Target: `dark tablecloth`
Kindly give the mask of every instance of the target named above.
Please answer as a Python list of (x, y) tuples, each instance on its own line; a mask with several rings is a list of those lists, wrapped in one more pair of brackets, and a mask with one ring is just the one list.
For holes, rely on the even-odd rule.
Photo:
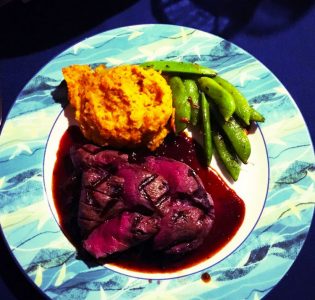
[[(3, 103), (3, 117), (5, 117), (21, 89), (36, 72), (60, 52), (77, 42), (97, 33), (121, 26), (150, 23), (169, 23), (190, 26), (220, 35), (248, 51), (263, 63), (275, 74), (288, 90), (299, 107), (309, 129), (313, 142), (315, 135), (314, 110), (315, 86), (315, 6), (312, 0), (286, 1), (281, 0), (231, 1), (231, 4), (213, 10), (214, 4), (206, 10), (217, 22), (210, 21), (210, 19), (200, 19), (186, 8), (196, 6), (195, 1), (168, 1), (164, 0), (138, 1), (103, 1), (91, 0), (87, 1), (33, 0), (24, 4), (20, 1), (15, 1), (0, 7), (0, 93)], [(266, 299), (315, 299), (315, 281), (314, 277), (315, 263), (315, 224), (314, 219), (308, 237), (294, 264), (276, 287), (267, 295)], [(0, 236), (0, 299), (42, 299), (41, 295), (16, 264), (8, 249), (4, 238)], [(179, 8), (185, 6), (185, 14), (179, 13)], [(225, 22), (226, 19), (232, 20), (228, 26)]]

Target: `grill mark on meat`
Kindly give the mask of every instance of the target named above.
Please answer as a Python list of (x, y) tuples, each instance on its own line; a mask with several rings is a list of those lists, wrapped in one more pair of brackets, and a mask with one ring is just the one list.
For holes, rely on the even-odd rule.
[(111, 176), (112, 175), (108, 172), (99, 168), (93, 168), (93, 171), (94, 169), (96, 173), (99, 172), (104, 174), (100, 175), (100, 178), (99, 178), (94, 181), (88, 183), (83, 185), (87, 188), (92, 188), (96, 187), (100, 184), (108, 180)]
[(155, 203), (156, 206), (159, 207), (167, 200), (171, 198), (170, 197), (167, 193), (165, 193), (159, 197)]
[[(108, 209), (108, 203), (114, 199), (114, 203), (117, 202), (117, 199), (120, 199), (123, 187), (122, 188), (123, 181), (120, 180), (120, 178), (107, 174), (105, 177), (101, 178), (96, 182), (90, 185), (86, 185), (82, 191), (82, 193), (86, 193), (83, 195), (82, 201), (87, 204), (91, 206), (92, 209), (97, 208)], [(101, 203), (98, 199), (100, 198), (94, 194), (104, 195), (103, 201)], [(107, 202), (106, 198), (110, 199)], [(105, 207), (103, 206), (105, 201)]]
[[(135, 238), (142, 239), (147, 236), (148, 236), (148, 232), (145, 229), (147, 228), (141, 228), (142, 223), (144, 218), (145, 218), (144, 215), (137, 213), (136, 213), (134, 218), (132, 222), (132, 226), (131, 231)], [(153, 215), (154, 216), (151, 216), (150, 220), (146, 220), (144, 221), (147, 225), (147, 222), (153, 223), (152, 225), (156, 232), (158, 229), (158, 218)]]
[(169, 187), (167, 182), (163, 180), (164, 181), (160, 181), (158, 188), (159, 191), (165, 191), (160, 195), (153, 201), (152, 197), (147, 190), (147, 189), (151, 183), (152, 185), (154, 182), (160, 176), (157, 174), (152, 174), (152, 175), (144, 179), (139, 186), (139, 191), (143, 197), (147, 200), (152, 204), (154, 208), (160, 206), (165, 200), (169, 198), (168, 191), (169, 193)]
[(159, 175), (153, 174), (152, 175), (146, 178), (139, 184), (138, 189), (141, 195), (149, 202), (150, 202), (152, 208), (155, 209), (155, 206), (153, 201), (151, 197), (147, 192), (145, 189), (145, 187), (155, 180), (158, 176)]
[[(109, 196), (113, 198), (118, 197), (122, 194), (123, 189), (122, 185), (118, 184), (113, 184), (113, 182), (109, 188), (110, 188)], [(96, 191), (103, 194), (107, 195), (107, 193), (96, 187), (95, 191)]]
[(140, 213), (141, 215), (148, 216), (152, 216), (157, 212), (155, 211), (151, 211), (153, 210), (149, 208), (142, 205), (136, 205), (132, 207), (133, 208), (127, 207), (129, 208), (124, 210), (127, 211), (131, 213)]
[(147, 177), (140, 183), (138, 188), (139, 190), (140, 191), (144, 189), (146, 185), (150, 184), (150, 183), (158, 177), (159, 176), (155, 174), (151, 174), (153, 175)]
[(100, 180), (99, 180), (98, 184), (94, 184), (96, 185), (86, 187), (87, 189), (95, 191), (105, 195), (107, 195), (110, 197), (120, 196), (123, 190), (122, 184), (113, 182), (112, 181), (108, 187), (108, 190), (105, 191), (100, 188), (100, 185), (106, 182), (108, 182), (111, 176), (107, 177), (109, 178), (104, 178)]
[[(77, 171), (76, 175), (81, 177), (81, 192), (77, 220), (82, 237), (87, 237), (92, 243), (103, 243), (104, 255), (122, 251), (140, 242), (151, 238), (150, 246), (152, 251), (161, 251), (167, 255), (184, 254), (193, 250), (202, 243), (205, 235), (210, 229), (212, 225), (214, 210), (211, 197), (205, 190), (201, 181), (196, 173), (189, 166), (172, 159), (160, 157), (149, 157), (142, 161), (130, 161), (131, 155), (121, 153), (92, 145), (88, 145), (72, 153)], [(112, 251), (110, 246), (111, 236), (111, 229), (117, 236), (123, 236), (124, 246)], [(124, 229), (119, 229), (121, 224)]]
[(175, 213), (172, 216), (171, 220), (175, 223), (180, 219), (182, 219), (186, 221), (187, 223), (187, 216), (185, 212), (183, 211), (179, 211)]

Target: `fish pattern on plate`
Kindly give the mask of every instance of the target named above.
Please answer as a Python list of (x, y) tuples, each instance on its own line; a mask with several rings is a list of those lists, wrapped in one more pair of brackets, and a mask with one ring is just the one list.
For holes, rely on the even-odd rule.
[[(4, 234), (15, 257), (27, 274), (46, 295), (53, 299), (176, 299), (260, 299), (270, 291), (289, 269), (299, 252), (308, 233), (314, 210), (315, 199), (314, 186), (315, 179), (314, 151), (309, 134), (299, 110), (288, 92), (269, 70), (247, 52), (216, 36), (189, 28), (169, 25), (140, 25), (115, 29), (99, 34), (83, 41), (66, 50), (46, 65), (25, 87), (19, 95), (4, 125), (0, 141), (0, 220)], [(138, 63), (156, 59), (169, 59), (191, 61), (214, 68), (244, 92), (252, 105), (266, 116), (266, 122), (259, 126), (266, 142), (270, 172), (268, 194), (264, 210), (255, 228), (241, 246), (225, 259), (202, 272), (178, 278), (162, 280), (152, 280), (130, 277), (99, 266), (90, 268), (83, 262), (77, 259), (75, 250), (62, 233), (50, 210), (45, 194), (43, 183), (43, 163), (47, 139), (56, 119), (62, 110), (62, 104), (53, 100), (52, 93), (62, 80), (61, 68), (70, 64), (92, 64), (105, 63), (109, 66), (125, 63)], [(203, 272), (208, 272), (212, 278), (206, 283), (200, 279)]]

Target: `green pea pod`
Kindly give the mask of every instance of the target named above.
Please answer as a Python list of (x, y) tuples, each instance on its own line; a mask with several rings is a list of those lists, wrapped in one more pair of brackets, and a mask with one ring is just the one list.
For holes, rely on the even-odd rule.
[(169, 61), (162, 60), (158, 61), (151, 61), (143, 63), (140, 64), (141, 67), (146, 68), (152, 68), (158, 71), (160, 71), (170, 73), (191, 74), (206, 76), (214, 77), (218, 73), (212, 69), (195, 63), (185, 62)]
[(250, 120), (252, 121), (259, 122), (263, 122), (265, 121), (265, 117), (252, 107), (250, 107)]
[(227, 145), (224, 139), (224, 138), (219, 131), (215, 130), (212, 133), (214, 145), (221, 160), (226, 169), (233, 179), (235, 181), (237, 181), (239, 177), (240, 171), (241, 170), (240, 165), (236, 156)]
[(247, 126), (250, 125), (250, 117), (251, 113), (249, 104), (247, 100), (236, 87), (226, 80), (221, 77), (217, 76), (213, 79), (221, 86), (233, 96), (235, 103), (235, 113)]
[(211, 133), (210, 112), (210, 108), (209, 103), (204, 93), (201, 93), (201, 112), (202, 116), (203, 132), (203, 146), (207, 165), (210, 165), (212, 157), (213, 150)]
[(235, 111), (235, 102), (233, 96), (216, 82), (214, 79), (207, 77), (201, 77), (197, 80), (201, 90), (205, 93), (211, 98), (225, 120), (228, 121), (231, 117)]
[(175, 109), (175, 129), (176, 133), (178, 133), (184, 130), (188, 125), (190, 121), (191, 113), (191, 108), (190, 104), (188, 100), (188, 96), (183, 82), (181, 78), (177, 76), (173, 76), (175, 77), (170, 78), (169, 83), (172, 93), (173, 106)]
[(211, 106), (211, 112), (229, 140), (237, 155), (243, 163), (247, 163), (249, 157), (251, 152), (251, 147), (250, 142), (247, 135), (245, 131), (236, 121), (232, 116), (229, 121), (225, 121), (219, 113), (214, 106)]
[(196, 126), (198, 122), (199, 118), (199, 108), (200, 110), (199, 103), (199, 98), (200, 96), (198, 87), (194, 79), (184, 79), (183, 82), (185, 86), (188, 97), (191, 107), (191, 124), (194, 126)]

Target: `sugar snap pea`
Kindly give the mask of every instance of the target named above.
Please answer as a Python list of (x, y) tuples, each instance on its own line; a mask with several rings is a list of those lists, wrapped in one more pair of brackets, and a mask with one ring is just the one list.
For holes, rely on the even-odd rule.
[(222, 162), (226, 169), (233, 179), (235, 181), (237, 181), (239, 177), (240, 171), (240, 164), (235, 154), (229, 148), (224, 139), (224, 138), (221, 133), (217, 130), (213, 130), (212, 133), (214, 145), (217, 152)]
[(194, 126), (196, 126), (198, 122), (199, 118), (199, 108), (200, 110), (199, 103), (199, 98), (200, 96), (198, 87), (194, 79), (184, 79), (183, 82), (185, 86), (188, 97), (191, 107), (191, 124)]
[(211, 105), (211, 112), (220, 126), (231, 143), (237, 155), (243, 163), (247, 163), (249, 157), (251, 152), (251, 146), (247, 135), (245, 131), (236, 121), (232, 116), (229, 121), (225, 121), (213, 105)]
[(213, 150), (211, 133), (210, 112), (209, 103), (204, 93), (202, 91), (201, 96), (201, 112), (202, 116), (203, 134), (203, 146), (207, 165), (210, 165), (212, 157)]
[(195, 63), (187, 62), (168, 61), (164, 60), (160, 60), (158, 61), (152, 61), (141, 63), (140, 66), (144, 68), (152, 68), (158, 71), (166, 72), (171, 73), (192, 74), (214, 77), (218, 73), (212, 69)]
[(188, 96), (183, 82), (181, 78), (177, 76), (174, 76), (169, 79), (169, 84), (171, 88), (173, 101), (173, 106), (175, 109), (175, 129), (176, 133), (178, 133), (184, 130), (188, 125), (190, 121), (191, 113), (191, 108), (190, 104), (188, 100)]
[(219, 76), (216, 76), (214, 79), (217, 83), (225, 89), (233, 96), (235, 103), (235, 113), (245, 124), (246, 125), (250, 125), (250, 114), (251, 116), (250, 108), (249, 104), (247, 100), (239, 90), (232, 84), (226, 80)]
[(214, 79), (207, 77), (200, 77), (198, 80), (199, 88), (200, 86), (201, 91), (205, 92), (208, 96), (210, 96), (213, 101), (218, 108), (221, 114), (226, 121), (228, 121), (233, 114), (235, 110), (235, 102), (233, 96), (216, 82)]
[(264, 122), (265, 120), (264, 116), (252, 107), (250, 107), (250, 119), (251, 121), (260, 122)]

